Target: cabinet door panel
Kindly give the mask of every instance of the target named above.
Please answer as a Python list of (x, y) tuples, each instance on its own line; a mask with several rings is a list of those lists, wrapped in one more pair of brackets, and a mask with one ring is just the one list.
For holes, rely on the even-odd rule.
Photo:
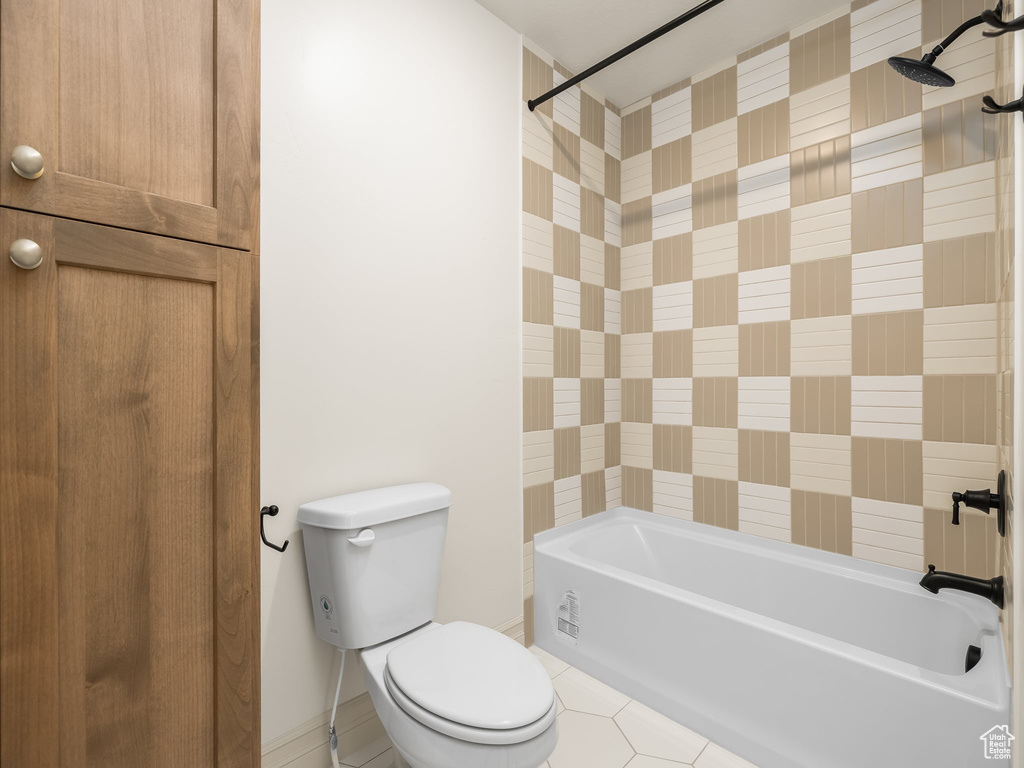
[[(0, 0), (0, 204), (66, 217), (244, 249), (255, 249), (258, 196), (258, 3), (254, 0), (182, 0), (165, 4), (151, 0), (96, 0), (62, 3), (57, 0)], [(39, 150), (46, 165), (42, 177), (32, 180), (22, 178), (8, 165), (13, 147), (24, 144)]]
[(22, 271), (6, 260), (0, 268), (0, 683), (0, 763), (108, 768), (251, 766), (259, 763), (258, 698), (257, 511), (252, 498), (254, 463), (251, 363), (252, 255), (9, 210), (0, 212), (0, 242), (29, 236), (42, 246), (45, 261), (36, 271)]

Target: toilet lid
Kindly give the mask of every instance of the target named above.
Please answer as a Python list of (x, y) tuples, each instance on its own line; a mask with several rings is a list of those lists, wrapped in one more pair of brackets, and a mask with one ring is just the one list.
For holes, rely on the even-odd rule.
[(494, 729), (515, 729), (534, 723), (546, 715), (552, 707), (554, 693), (549, 676), (537, 658), (514, 640), (494, 630), (464, 622), (455, 622), (424, 633), (392, 649), (387, 656), (387, 670), (394, 683), (411, 701), (429, 712), (451, 721), (475, 728)]

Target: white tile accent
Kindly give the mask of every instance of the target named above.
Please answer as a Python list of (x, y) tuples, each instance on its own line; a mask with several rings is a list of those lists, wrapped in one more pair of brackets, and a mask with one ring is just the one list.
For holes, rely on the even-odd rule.
[(553, 378), (553, 326), (523, 322), (523, 377)]
[(553, 174), (553, 220), (555, 224), (577, 232), (580, 232), (580, 185), (558, 174)]
[(552, 119), (538, 111), (531, 112), (524, 100), (521, 105), (522, 111), (523, 157), (529, 159), (550, 171), (553, 166)]
[(855, 71), (921, 46), (921, 0), (879, 0), (851, 13), (851, 70)]
[(606, 333), (617, 334), (621, 333), (621, 293), (617, 290), (606, 288), (604, 290), (604, 324)]
[(621, 505), (621, 466), (617, 465), (613, 467), (605, 469), (606, 504), (606, 509), (611, 509)]
[(743, 114), (783, 99), (789, 96), (789, 43), (787, 42), (738, 64), (737, 72), (738, 100), (738, 114)]
[(867, 314), (903, 310), (921, 309), (923, 305), (923, 245), (912, 245), (892, 249), (854, 254), (852, 258), (852, 314)]
[(653, 383), (653, 423), (668, 425), (692, 425), (692, 378), (654, 378)]
[(738, 480), (738, 433), (737, 429), (705, 427), (693, 427), (693, 475), (730, 480)]
[(622, 378), (651, 378), (653, 362), (653, 342), (651, 333), (627, 334), (621, 337), (621, 351), (622, 355), (621, 368)]
[(553, 425), (555, 429), (580, 426), (581, 401), (580, 392), (580, 378), (554, 378), (554, 416)]
[(695, 181), (737, 169), (738, 165), (738, 149), (737, 118), (732, 118), (704, 129), (693, 134), (692, 147), (692, 177)]
[(848, 315), (842, 316), (795, 320), (791, 322), (791, 375), (796, 376), (850, 376), (852, 371), (852, 318)]
[(849, 134), (851, 130), (850, 78), (848, 74), (812, 87), (790, 97), (790, 149), (794, 151)]
[(651, 287), (653, 283), (653, 242), (648, 241), (631, 246), (622, 249), (620, 266), (621, 274), (621, 287), (623, 291)]
[(790, 158), (788, 154), (743, 167), (738, 170), (738, 219), (745, 219), (785, 209), (790, 207)]
[(622, 441), (621, 450), (622, 465), (646, 469), (653, 469), (653, 428), (651, 424), (628, 422), (621, 422), (621, 437)]
[(585, 235), (581, 235), (581, 281), (593, 285), (604, 286), (604, 241)]
[(661, 146), (683, 137), (691, 133), (691, 87), (686, 87), (675, 93), (652, 103), (652, 148)]
[(523, 432), (524, 482), (524, 487), (530, 487), (553, 481), (554, 477), (554, 445), (553, 430)]
[(605, 239), (607, 243), (616, 246), (621, 246), (621, 205), (605, 197)]
[(693, 355), (693, 373), (695, 377), (738, 377), (738, 326), (719, 326), (708, 328), (694, 328)]
[(825, 435), (792, 432), (790, 437), (791, 467), (791, 488), (796, 489), (845, 496), (851, 495), (851, 436)]
[(581, 473), (585, 474), (601, 470), (605, 468), (604, 443), (604, 424), (581, 426)]
[(555, 528), (582, 519), (582, 502), (581, 475), (574, 476), (554, 481), (555, 523)]
[(620, 197), (623, 204), (647, 197), (652, 194), (652, 154), (650, 150), (633, 156), (621, 162), (621, 184)]
[[(578, 136), (581, 132), (580, 125), (580, 91), (579, 87), (573, 87), (554, 97), (553, 102), (553, 114), (555, 122), (569, 129)], [(554, 87), (563, 83), (568, 79), (555, 70), (553, 80)]]
[(660, 470), (653, 470), (653, 512), (663, 514), (682, 519), (693, 520), (693, 476), (689, 474), (678, 473)]
[(522, 236), (523, 266), (547, 272), (553, 272), (553, 226), (551, 222), (523, 211), (522, 216)]
[(791, 212), (791, 263), (796, 263), (851, 255), (852, 222), (851, 195), (846, 195), (793, 208)]
[(603, 333), (598, 331), (581, 330), (581, 378), (604, 378), (604, 345), (605, 337)]
[(652, 303), (653, 307), (653, 331), (679, 330), (692, 328), (693, 300), (693, 285), (692, 280), (678, 283), (666, 284), (653, 287)]
[(580, 328), (580, 285), (579, 281), (555, 275), (553, 279), (554, 325), (569, 328)]
[(621, 159), (621, 118), (611, 110), (606, 108), (605, 111), (605, 151), (616, 159)]
[(580, 144), (580, 168), (581, 186), (601, 195), (605, 195), (605, 181), (604, 150), (592, 144), (588, 141), (581, 139)]
[(692, 231), (692, 184), (687, 184), (653, 195), (652, 200), (652, 239), (657, 240)]
[[(926, 110), (979, 94), (990, 93), (995, 89), (995, 68), (996, 58), (993, 54), (993, 40), (984, 37), (983, 33), (988, 25), (981, 25), (965, 33), (953, 46), (943, 53), (938, 63), (941, 68), (954, 74), (957, 82), (953, 87), (923, 87), (922, 92), (922, 108)], [(929, 50), (937, 41), (925, 41)]]
[(790, 264), (751, 271), (741, 272), (738, 277), (738, 319), (741, 324), (786, 320), (790, 319)]
[(745, 482), (740, 482), (738, 486), (739, 496), (739, 531), (785, 542), (791, 542), (791, 492), (789, 487), (783, 487)]
[(851, 134), (851, 188), (854, 193), (899, 182), (920, 178), (923, 173), (922, 118), (920, 112)]
[(853, 556), (889, 565), (916, 570), (920, 570), (923, 553), (923, 507), (854, 497), (852, 501), (853, 521)]
[(611, 423), (619, 422), (621, 419), (621, 379), (605, 379), (605, 423)]
[(991, 445), (932, 442), (927, 441), (922, 444), (924, 507), (944, 510), (949, 507), (951, 492), (968, 489), (981, 489), (989, 487), (995, 492), (993, 471), (997, 458), (997, 446)]
[(738, 222), (730, 222), (724, 224), (697, 230), (693, 233), (693, 278), (699, 279), (718, 275), (736, 273), (738, 269)]
[(790, 428), (790, 376), (776, 376), (774, 377), (739, 377), (738, 382), (738, 428), (745, 429), (788, 432)]
[(981, 234), (995, 231), (995, 165), (994, 160), (924, 177), (924, 241), (929, 242), (974, 234)]
[(923, 376), (853, 376), (851, 382), (851, 431), (853, 436), (913, 440), (922, 440)]
[(924, 309), (924, 374), (956, 374), (968, 371), (975, 374), (996, 374), (996, 304), (977, 304), (958, 307)]

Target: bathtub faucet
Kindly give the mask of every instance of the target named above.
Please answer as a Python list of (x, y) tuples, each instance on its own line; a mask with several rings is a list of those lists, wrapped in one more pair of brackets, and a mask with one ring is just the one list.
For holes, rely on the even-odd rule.
[(936, 571), (935, 566), (930, 564), (927, 572), (920, 581), (920, 586), (937, 595), (941, 589), (954, 589), (978, 595), (988, 599), (1001, 609), (1004, 607), (1004, 577), (1000, 576), (985, 580), (955, 573)]

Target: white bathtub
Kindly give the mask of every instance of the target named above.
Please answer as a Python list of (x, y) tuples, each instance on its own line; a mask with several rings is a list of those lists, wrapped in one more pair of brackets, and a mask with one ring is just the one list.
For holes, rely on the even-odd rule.
[[(981, 735), (994, 726), (1009, 723), (1010, 685), (996, 607), (979, 597), (947, 591), (935, 596), (920, 587), (918, 573), (621, 507), (535, 537), (535, 644), (587, 673), (698, 732), (762, 768), (968, 768), (1006, 764), (984, 759)], [(982, 660), (968, 673), (964, 673), (965, 656), (971, 644), (982, 647)]]

